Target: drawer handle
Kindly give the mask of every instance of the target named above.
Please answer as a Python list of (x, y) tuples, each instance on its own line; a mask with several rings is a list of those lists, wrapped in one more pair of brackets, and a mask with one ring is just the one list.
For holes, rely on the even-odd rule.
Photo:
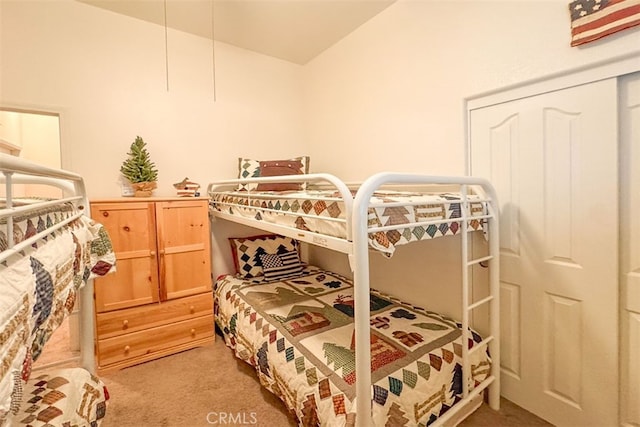
[(156, 252), (154, 251), (150, 251), (150, 257), (154, 257), (156, 256)]
[(192, 328), (190, 332), (192, 337), (195, 337), (196, 333), (196, 330)]
[(192, 304), (189, 309), (191, 314), (194, 314), (195, 312), (195, 308)]
[(123, 328), (123, 329), (127, 329), (128, 328), (128, 324), (129, 324), (128, 320), (123, 320), (122, 324)]
[(102, 213), (104, 217), (108, 217), (109, 216), (109, 212), (105, 211)]
[(124, 347), (124, 351), (125, 355), (129, 355), (128, 354), (130, 350), (130, 346), (128, 345)]

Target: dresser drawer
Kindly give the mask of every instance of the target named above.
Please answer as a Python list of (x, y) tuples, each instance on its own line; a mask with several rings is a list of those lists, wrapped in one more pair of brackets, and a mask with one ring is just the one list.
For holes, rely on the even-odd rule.
[(97, 339), (109, 338), (154, 327), (213, 314), (213, 296), (209, 293), (197, 295), (168, 301), (157, 304), (151, 304), (138, 307), (97, 314), (96, 320)]
[(98, 359), (100, 367), (128, 360), (146, 357), (145, 360), (154, 354), (176, 346), (185, 346), (192, 342), (202, 341), (208, 339), (213, 339), (214, 330), (213, 321), (213, 315), (206, 316), (152, 328), (115, 337), (98, 340)]

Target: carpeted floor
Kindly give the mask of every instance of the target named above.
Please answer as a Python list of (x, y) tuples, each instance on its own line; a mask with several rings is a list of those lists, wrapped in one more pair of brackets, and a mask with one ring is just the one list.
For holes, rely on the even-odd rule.
[[(102, 427), (192, 427), (218, 425), (250, 425), (266, 427), (296, 425), (279, 399), (261, 387), (252, 367), (236, 359), (218, 335), (214, 344), (184, 352), (101, 376), (109, 391), (110, 401)], [(223, 422), (222, 416), (238, 422)]]
[[(214, 344), (181, 353), (101, 376), (110, 391), (111, 400), (102, 427), (192, 427), (218, 425), (236, 426), (249, 425), (264, 427), (281, 427), (297, 425), (280, 400), (261, 387), (252, 367), (234, 357), (232, 351), (226, 347), (222, 338), (217, 336)], [(514, 427), (519, 426), (546, 426), (550, 425), (508, 401), (502, 399), (502, 410), (495, 412), (484, 405), (460, 426)]]

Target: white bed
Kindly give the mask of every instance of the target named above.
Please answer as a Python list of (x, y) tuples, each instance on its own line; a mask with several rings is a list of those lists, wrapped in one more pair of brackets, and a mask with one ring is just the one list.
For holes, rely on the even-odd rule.
[[(114, 271), (115, 257), (106, 231), (89, 217), (89, 206), (82, 177), (67, 171), (45, 167), (5, 154), (0, 154), (0, 247), (0, 353), (2, 360), (0, 366), (0, 425), (21, 426), (99, 425), (105, 414), (108, 397), (104, 384), (93, 374), (95, 367), (94, 353), (93, 278)], [(73, 363), (82, 367), (57, 369), (53, 366), (31, 372), (32, 363), (37, 360), (50, 337), (74, 309), (77, 301), (80, 309), (80, 360), (60, 360), (66, 364)], [(40, 198), (29, 193), (31, 188), (43, 187), (59, 189), (60, 198)]]
[[(372, 176), (356, 188), (351, 188), (334, 176), (327, 174), (312, 174), (262, 177), (214, 182), (208, 186), (212, 216), (263, 230), (347, 254), (354, 274), (353, 295), (355, 302), (355, 397), (352, 407), (345, 411), (345, 426), (354, 422), (359, 426), (373, 426), (372, 407), (376, 405), (376, 396), (372, 394), (371, 361), (370, 297), (369, 250), (377, 250), (391, 257), (396, 245), (459, 234), (462, 242), (460, 257), (462, 299), (460, 326), (462, 342), (468, 342), (473, 333), (470, 329), (470, 315), (477, 307), (489, 308), (489, 331), (479, 344), (470, 349), (461, 345), (462, 378), (471, 378), (471, 359), (480, 351), (489, 350), (492, 367), (485, 379), (476, 384), (471, 381), (463, 381), (459, 401), (435, 420), (429, 421), (429, 425), (454, 425), (481, 405), (483, 391), (487, 389), (490, 407), (499, 409), (499, 334), (498, 233), (497, 202), (494, 189), (487, 180), (468, 177), (447, 177), (382, 173)], [(488, 266), (489, 294), (477, 301), (471, 301), (470, 269), (476, 265)], [(487, 239), (487, 253), (472, 259), (469, 235), (473, 232)], [(301, 187), (282, 191), (258, 191), (257, 185), (272, 183), (296, 183)], [(433, 189), (434, 185), (445, 193), (424, 195), (424, 187)], [(245, 285), (239, 284), (234, 287), (239, 289), (251, 282), (251, 278), (244, 277)], [(213, 224), (213, 233), (220, 224)], [(406, 425), (418, 423), (415, 419)]]

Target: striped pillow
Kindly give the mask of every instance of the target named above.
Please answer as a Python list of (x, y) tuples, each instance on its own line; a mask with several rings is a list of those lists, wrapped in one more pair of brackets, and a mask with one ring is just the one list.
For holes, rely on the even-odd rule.
[(264, 275), (267, 280), (282, 280), (297, 277), (301, 275), (303, 270), (303, 266), (300, 262), (297, 251), (290, 251), (279, 254), (261, 254), (260, 257), (262, 264)]

